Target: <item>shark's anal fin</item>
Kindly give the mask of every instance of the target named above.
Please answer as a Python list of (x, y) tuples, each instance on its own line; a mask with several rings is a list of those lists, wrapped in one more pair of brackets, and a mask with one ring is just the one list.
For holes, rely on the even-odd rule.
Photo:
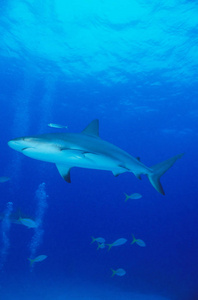
[(56, 166), (59, 172), (63, 179), (69, 183), (71, 183), (70, 175), (70, 171), (71, 167), (69, 167), (63, 164), (56, 164)]

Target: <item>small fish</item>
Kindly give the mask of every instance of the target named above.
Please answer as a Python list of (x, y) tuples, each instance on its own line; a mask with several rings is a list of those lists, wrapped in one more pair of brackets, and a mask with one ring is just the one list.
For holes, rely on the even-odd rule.
[(67, 126), (58, 124), (50, 123), (49, 122), (48, 126), (53, 128), (57, 128), (61, 129), (65, 128), (66, 129), (69, 127)]
[(2, 183), (6, 182), (10, 180), (10, 177), (2, 176), (0, 178), (0, 183)]
[(48, 257), (45, 255), (40, 255), (38, 256), (33, 259), (28, 258), (29, 262), (30, 260), (30, 265), (32, 265), (36, 262), (40, 262), (46, 259)]
[(101, 237), (95, 238), (92, 236), (92, 238), (91, 236), (92, 240), (91, 244), (95, 242), (104, 243), (105, 243), (105, 239)]
[(119, 246), (125, 244), (127, 241), (127, 239), (123, 238), (121, 238), (117, 240), (111, 244), (105, 244), (109, 247), (108, 252), (111, 248), (111, 247), (115, 246)]
[(105, 248), (105, 244), (103, 243), (101, 243), (97, 242), (98, 245), (97, 250), (100, 249), (104, 249)]
[(29, 228), (34, 228), (38, 227), (38, 224), (33, 220), (29, 218), (21, 218), (21, 216), (18, 220), (21, 224)]
[(137, 243), (136, 244), (142, 247), (145, 247), (146, 245), (144, 241), (140, 239), (136, 239), (132, 233), (133, 241), (132, 240), (131, 244)]
[(130, 195), (128, 195), (125, 193), (124, 193), (126, 197), (125, 199), (125, 203), (128, 199), (139, 199), (143, 196), (142, 195), (138, 193), (134, 193)]
[(116, 270), (115, 270), (111, 268), (111, 269), (113, 273), (112, 272), (112, 277), (115, 275), (119, 276), (123, 276), (127, 273), (126, 272), (124, 269), (120, 268)]

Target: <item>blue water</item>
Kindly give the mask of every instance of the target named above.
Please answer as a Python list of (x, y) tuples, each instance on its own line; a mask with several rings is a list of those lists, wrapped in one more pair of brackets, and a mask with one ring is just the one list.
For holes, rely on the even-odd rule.
[[(44, 300), (88, 299), (177, 300), (198, 300), (197, 254), (198, 244), (197, 164), (198, 126), (198, 80), (197, 76), (198, 60), (198, 4), (194, 1), (103, 0), (88, 1), (48, 0), (39, 1), (29, 0), (8, 0), (0, 3), (0, 129), (0, 176), (10, 176), (10, 180), (0, 184), (0, 209), (2, 222), (0, 226), (0, 299), (7, 300), (40, 299)], [(68, 125), (66, 132), (80, 132), (95, 118), (99, 119), (101, 138), (114, 144), (141, 160), (145, 165), (150, 166), (182, 152), (186, 153), (161, 179), (166, 195), (162, 197), (151, 185), (145, 175), (141, 181), (128, 172), (114, 178), (111, 172), (76, 168), (71, 169), (71, 184), (64, 182), (54, 165), (26, 157), (8, 147), (7, 142), (13, 138), (50, 132), (60, 132), (64, 130), (47, 127), (48, 122)], [(119, 238), (125, 238), (129, 241), (122, 246), (97, 250), (96, 243), (91, 244), (91, 236), (104, 237), (109, 244)], [(12, 218), (18, 219), (20, 214), (34, 219), (39, 218), (40, 222), (37, 230), (11, 222)], [(41, 254), (48, 255), (47, 259), (31, 267), (27, 258)], [(146, 247), (131, 245), (132, 233), (146, 242)], [(143, 198), (125, 202), (124, 194), (141, 193)], [(124, 268), (126, 275), (112, 277), (111, 269)], [(39, 195), (39, 188), (43, 188)]]

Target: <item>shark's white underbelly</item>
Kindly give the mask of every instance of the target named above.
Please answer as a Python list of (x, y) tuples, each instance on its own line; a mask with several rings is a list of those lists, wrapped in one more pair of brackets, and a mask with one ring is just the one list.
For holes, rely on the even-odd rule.
[(150, 169), (145, 166), (140, 162), (131, 156), (126, 158), (121, 155), (122, 154), (111, 156), (113, 155), (106, 155), (103, 153), (94, 153), (83, 150), (75, 149), (67, 149), (59, 151), (56, 149), (50, 149), (42, 151), (38, 151), (38, 149), (28, 148), (23, 151), (23, 154), (29, 157), (39, 160), (54, 163), (58, 165), (65, 165), (69, 167), (76, 167), (111, 171), (116, 174), (127, 172), (132, 172), (135, 174), (149, 174)]

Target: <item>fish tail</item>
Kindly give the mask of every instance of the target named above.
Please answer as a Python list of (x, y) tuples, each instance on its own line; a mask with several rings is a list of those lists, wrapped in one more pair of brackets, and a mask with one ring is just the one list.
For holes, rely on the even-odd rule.
[(183, 153), (181, 154), (179, 154), (167, 160), (153, 166), (150, 168), (154, 171), (152, 173), (148, 174), (147, 175), (149, 180), (152, 185), (157, 191), (163, 195), (165, 195), (165, 193), (162, 186), (160, 182), (160, 177), (170, 168), (171, 168), (176, 161), (176, 160), (180, 158), (185, 154)]
[(132, 233), (133, 242), (132, 240), (131, 244), (134, 244), (136, 241), (136, 239), (134, 235)]
[(101, 243), (97, 242), (98, 245), (97, 250), (100, 249), (100, 244)]
[(125, 197), (125, 202), (129, 199), (129, 195), (128, 195), (125, 193), (124, 192), (126, 199)]
[(112, 248), (113, 244), (106, 244), (109, 248), (108, 247), (108, 251)]
[(115, 270), (111, 268), (112, 274), (112, 278), (116, 273), (116, 271)]
[(95, 239), (92, 235), (91, 237), (92, 239), (91, 244), (95, 242)]
[(30, 262), (30, 266), (32, 266), (34, 262), (34, 260), (29, 258), (28, 259)]

